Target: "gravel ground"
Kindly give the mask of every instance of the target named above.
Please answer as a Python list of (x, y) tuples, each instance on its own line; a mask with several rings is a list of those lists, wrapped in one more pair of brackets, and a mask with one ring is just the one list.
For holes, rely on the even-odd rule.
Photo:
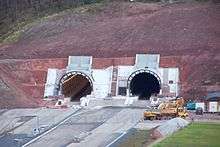
[(199, 121), (219, 121), (220, 123), (220, 115), (217, 113), (205, 113), (202, 115), (197, 115), (193, 112), (189, 112), (189, 116), (188, 120)]
[(163, 124), (163, 123), (167, 121), (165, 120), (156, 120), (152, 121), (148, 120), (145, 120), (137, 124), (134, 128), (141, 130), (149, 130), (154, 128), (158, 126)]
[(164, 137), (172, 134), (182, 128), (183, 128), (189, 124), (189, 122), (184, 119), (180, 118), (176, 118), (169, 120), (158, 127), (155, 131), (157, 131), (160, 135)]

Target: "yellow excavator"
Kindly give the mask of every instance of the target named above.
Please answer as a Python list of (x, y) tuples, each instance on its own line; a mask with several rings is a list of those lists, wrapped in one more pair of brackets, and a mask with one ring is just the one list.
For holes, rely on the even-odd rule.
[(178, 99), (167, 102), (164, 102), (159, 105), (157, 109), (147, 110), (145, 110), (144, 115), (144, 119), (149, 120), (155, 120), (168, 119), (178, 117), (185, 118), (189, 115), (188, 114), (184, 107), (183, 108), (184, 103), (184, 99), (182, 98), (178, 98)]

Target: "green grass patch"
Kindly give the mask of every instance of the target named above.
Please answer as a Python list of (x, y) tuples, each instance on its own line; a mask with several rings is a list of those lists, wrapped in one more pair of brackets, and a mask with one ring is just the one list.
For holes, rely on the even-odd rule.
[(146, 130), (142, 130), (132, 129), (129, 133), (125, 135), (126, 136), (122, 138), (115, 146), (120, 147), (142, 147), (146, 145), (151, 141), (150, 132), (151, 131)]
[(220, 145), (220, 123), (192, 123), (192, 124), (180, 131), (175, 133), (174, 134), (155, 145), (153, 146), (156, 147), (219, 147)]

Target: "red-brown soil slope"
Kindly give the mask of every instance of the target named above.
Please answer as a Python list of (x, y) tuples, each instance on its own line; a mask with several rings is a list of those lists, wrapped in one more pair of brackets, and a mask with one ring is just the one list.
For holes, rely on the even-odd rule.
[[(220, 90), (220, 5), (207, 2), (205, 3), (183, 3), (168, 5), (136, 3), (115, 2), (104, 4), (84, 7), (71, 10), (54, 15), (34, 23), (23, 30), (18, 41), (14, 44), (4, 45), (0, 46), (0, 59), (25, 59), (29, 58), (33, 59), (46, 58), (63, 58), (72, 55), (92, 55), (99, 58), (108, 57), (126, 57), (133, 56), (137, 53), (159, 53), (165, 57), (173, 56), (182, 73), (183, 80), (181, 84), (182, 91), (185, 96), (195, 98), (201, 95), (206, 91), (211, 91)], [(15, 95), (19, 89), (19, 81), (13, 92), (7, 94)], [(1, 70), (7, 67), (2, 67), (0, 72), (1, 76), (7, 74)], [(4, 82), (10, 81), (10, 75), (7, 75)], [(0, 83), (7, 89), (3, 82)], [(14, 84), (9, 82), (9, 87)]]
[(197, 3), (193, 4), (189, 3), (168, 5), (166, 6), (154, 4), (132, 3), (109, 3), (102, 6), (86, 7), (72, 11), (65, 12), (57, 15), (52, 16), (45, 20), (35, 23), (30, 27), (23, 31), (18, 42), (12, 45), (2, 47), (0, 51), (1, 59), (10, 58), (43, 58), (66, 57), (70, 55), (88, 54), (97, 57), (131, 56), (141, 52), (151, 52), (160, 53), (163, 55), (195, 55), (205, 53), (215, 54), (219, 52), (220, 40), (220, 5), (209, 3)]
[(16, 60), (12, 59), (8, 60), (1, 60), (0, 63), (0, 108), (26, 107), (34, 107), (41, 106), (43, 105), (42, 100), (44, 91), (44, 87), (46, 82), (47, 69), (50, 68), (57, 68), (62, 69), (66, 67), (67, 63), (67, 59), (63, 59), (62, 58), (58, 59), (39, 59), (21, 60), (23, 59)]

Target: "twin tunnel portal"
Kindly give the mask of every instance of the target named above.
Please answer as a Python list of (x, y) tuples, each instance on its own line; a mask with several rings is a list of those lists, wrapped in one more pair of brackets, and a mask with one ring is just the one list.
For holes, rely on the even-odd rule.
[[(151, 95), (157, 94), (160, 92), (161, 86), (161, 81), (159, 76), (155, 73), (149, 70), (142, 69), (144, 70), (138, 70), (132, 73), (127, 80), (127, 87), (130, 96), (138, 96), (140, 100), (141, 99), (149, 99)], [(83, 97), (91, 94), (93, 90), (94, 86), (93, 85), (93, 79), (85, 73), (77, 71), (73, 71), (75, 72), (70, 72), (66, 74), (61, 78), (59, 86), (59, 89), (61, 92), (65, 97), (71, 97), (71, 101), (78, 101)]]

